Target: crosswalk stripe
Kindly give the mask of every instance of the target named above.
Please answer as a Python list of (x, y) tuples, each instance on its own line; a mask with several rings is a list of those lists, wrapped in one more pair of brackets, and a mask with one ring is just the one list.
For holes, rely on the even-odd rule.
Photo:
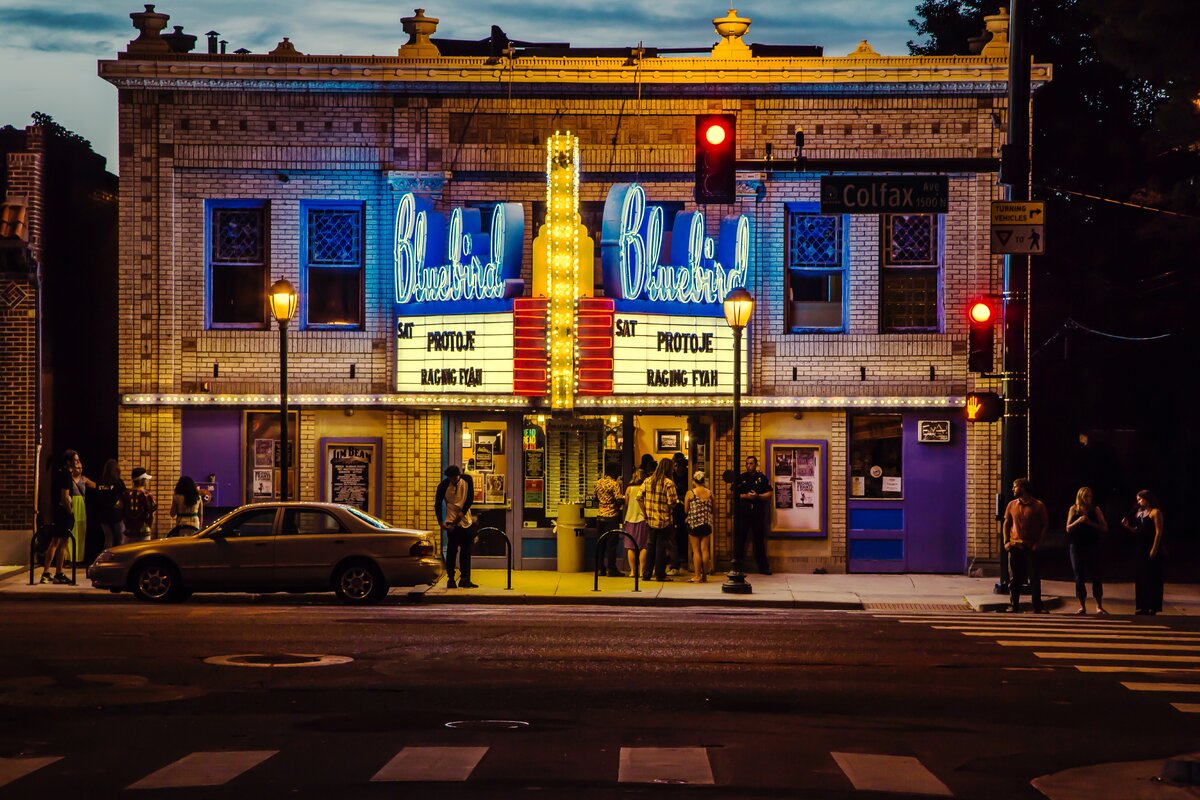
[(1032, 654), (1039, 658), (1046, 659), (1108, 660), (1155, 662), (1196, 663), (1196, 657), (1191, 655), (1169, 655), (1145, 653), (1088, 653), (1066, 652), (1040, 652), (1036, 651)]
[(974, 613), (969, 614), (946, 616), (931, 615), (927, 616), (893, 616), (877, 615), (877, 618), (909, 623), (933, 623), (946, 624), (951, 623), (1031, 625), (1080, 625), (1093, 624), (1116, 625), (1132, 625), (1130, 620), (1111, 618), (1086, 618), (1082, 619), (1069, 615), (1048, 615), (1040, 616), (1028, 614), (1005, 616)]
[(466, 781), (488, 751), (489, 747), (405, 747), (371, 778), (371, 782), (407, 782), (420, 781), (437, 782)]
[(1198, 632), (1173, 632), (1166, 626), (1161, 626), (1059, 625), (1038, 625), (1025, 627), (1012, 625), (999, 625), (984, 623), (948, 625), (939, 625), (929, 626), (934, 630), (975, 631), (1000, 631), (1023, 630), (1043, 632), (1065, 631), (1074, 632), (1086, 632), (1090, 631), (1124, 633), (1146, 632), (1151, 633), (1158, 633), (1169, 632), (1185, 636), (1200, 636)]
[(1200, 674), (1200, 668), (1153, 667), (1098, 665), (1074, 665), (1076, 670), (1086, 673), (1119, 673), (1124, 672), (1166, 674), (1179, 674), (1183, 673)]
[(46, 757), (22, 757), (14, 758), (0, 757), (0, 788), (57, 761), (61, 760), (61, 756), (48, 756)]
[(1170, 703), (1175, 709), (1184, 713), (1200, 713), (1200, 703)]
[(913, 757), (871, 754), (831, 752), (831, 755), (856, 790), (944, 796), (953, 796), (949, 788)]
[(620, 755), (618, 781), (622, 783), (672, 784), (677, 783), (703, 785), (715, 784), (706, 748), (689, 747), (675, 748), (635, 748), (621, 747)]
[(192, 753), (130, 785), (128, 789), (149, 789), (217, 786), (225, 784), (276, 754), (277, 750), (256, 751), (220, 751)]
[(1179, 683), (1139, 682), (1123, 682), (1121, 684), (1132, 691), (1161, 692), (1196, 693), (1200, 691), (1200, 684)]
[(1121, 649), (1144, 650), (1170, 650), (1195, 652), (1200, 650), (1200, 644), (1192, 645), (1166, 644), (1151, 643), (1147, 644), (1128, 642), (1088, 642), (1021, 640), (999, 640), (995, 643), (1003, 646), (1018, 647), (1094, 648), (1101, 649)]
[[(1152, 633), (1135, 633), (1079, 632), (1034, 632), (1024, 631), (1019, 634), (1025, 638), (1098, 639), (1105, 639), (1121, 641), (1130, 640), (1162, 641), (1200, 644), (1198, 640), (1185, 638), (1181, 638), (1174, 634)], [(1004, 635), (1004, 632), (988, 631), (961, 631), (962, 635), (978, 637)]]

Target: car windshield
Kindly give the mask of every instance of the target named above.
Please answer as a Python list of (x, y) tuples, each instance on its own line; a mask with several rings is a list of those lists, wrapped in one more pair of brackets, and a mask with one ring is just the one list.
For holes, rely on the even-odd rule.
[(377, 528), (383, 529), (387, 529), (391, 527), (389, 524), (370, 515), (354, 507), (347, 506), (346, 510), (353, 515), (358, 518)]

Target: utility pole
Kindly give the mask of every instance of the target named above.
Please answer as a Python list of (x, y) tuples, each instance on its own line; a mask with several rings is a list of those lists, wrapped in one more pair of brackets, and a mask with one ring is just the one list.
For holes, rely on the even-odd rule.
[[(1013, 480), (1028, 473), (1028, 308), (1030, 255), (1006, 255), (1004, 268), (1002, 390), (1004, 401), (1001, 435), (1002, 439), (1000, 496), (1007, 499)], [(1009, 0), (1009, 53), (1008, 120), (1006, 143), (1002, 150), (1001, 182), (1007, 186), (1007, 200), (1028, 202), (1030, 173), (1030, 58), (1027, 42), (1029, 0)], [(1000, 588), (1007, 589), (1008, 577), (1007, 561), (1001, 534), (1000, 551)], [(1003, 504), (997, 502), (997, 513), (1002, 512)]]

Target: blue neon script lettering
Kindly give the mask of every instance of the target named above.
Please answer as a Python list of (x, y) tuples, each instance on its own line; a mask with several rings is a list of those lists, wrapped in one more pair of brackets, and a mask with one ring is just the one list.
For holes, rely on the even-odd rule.
[(644, 188), (637, 184), (618, 184), (611, 189), (606, 203), (602, 236), (602, 264), (607, 292), (626, 300), (646, 299), (656, 301), (712, 304), (721, 302), (730, 290), (746, 283), (749, 259), (749, 220), (744, 214), (722, 219), (718, 239), (706, 236), (704, 214), (698, 211), (677, 214), (673, 227), (670, 264), (661, 264), (664, 224), (662, 207), (647, 205)]
[(498, 204), (493, 210), (490, 235), (481, 233), (478, 209), (466, 210), (469, 222), (464, 219), (464, 209), (456, 208), (451, 211), (447, 223), (434, 215), (427, 201), (419, 200), (410, 192), (400, 196), (395, 216), (394, 257), (396, 303), (452, 301), (501, 298), (505, 296), (507, 272), (520, 264), (506, 265), (506, 255), (512, 251), (507, 224), (506, 204)]

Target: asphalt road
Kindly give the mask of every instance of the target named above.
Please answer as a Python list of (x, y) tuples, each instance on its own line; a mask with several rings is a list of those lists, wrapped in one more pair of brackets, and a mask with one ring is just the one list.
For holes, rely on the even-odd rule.
[[(452, 606), (349, 608), (328, 605), (228, 604), (199, 600), (173, 607), (112, 603), (0, 602), (0, 797), (290, 798), (687, 796), (816, 798), (946, 796), (965, 798), (1038, 798), (1030, 779), (1082, 764), (1161, 758), (1200, 748), (1200, 714), (1175, 708), (1198, 703), (1200, 620), (965, 614), (918, 618), (887, 614), (771, 610)], [(226, 666), (205, 658), (247, 655), (336, 655), (353, 660), (321, 666)]]

